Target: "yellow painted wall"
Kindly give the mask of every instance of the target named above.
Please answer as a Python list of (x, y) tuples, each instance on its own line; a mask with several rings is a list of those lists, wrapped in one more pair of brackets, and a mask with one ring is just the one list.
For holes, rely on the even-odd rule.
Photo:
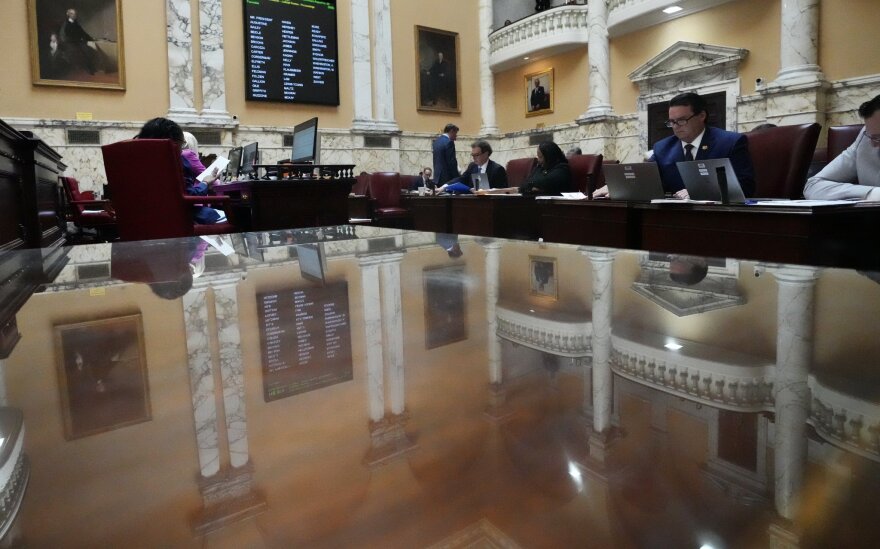
[[(479, 85), (479, 47), (477, 3), (472, 0), (448, 0), (441, 2), (415, 2), (411, 0), (391, 0), (394, 79), (395, 118), (401, 130), (409, 132), (423, 132), (438, 133), (447, 122), (458, 124), (463, 134), (477, 134), (482, 124)], [(417, 110), (415, 25), (459, 33), (459, 86), (461, 113), (448, 113)]]
[(741, 93), (748, 94), (754, 92), (754, 79), (761, 76), (767, 81), (772, 80), (778, 71), (780, 55), (780, 3), (763, 0), (739, 0), (691, 15), (612, 39), (610, 43), (611, 65), (611, 102), (616, 113), (623, 114), (637, 112), (638, 86), (631, 82), (627, 75), (652, 58), (678, 41), (683, 41), (749, 49), (749, 54), (740, 65)]
[[(521, 66), (495, 75), (496, 115), (497, 122), (502, 131), (509, 132), (535, 128), (537, 124), (553, 125), (568, 123), (574, 120), (586, 111), (589, 100), (588, 84), (589, 64), (586, 47), (577, 49)], [(546, 70), (550, 68), (554, 68), (554, 100), (552, 113), (530, 117), (526, 117), (526, 88), (525, 75)]]
[(166, 43), (165, 2), (122, 0), (124, 49), (126, 72), (126, 91), (33, 85), (28, 51), (30, 52), (27, 3), (23, 1), (5, 2), (0, 20), (0, 33), (3, 37), (5, 51), (0, 60), (3, 77), (0, 81), (0, 117), (27, 117), (57, 119), (74, 119), (77, 112), (92, 112), (95, 120), (144, 120), (166, 112), (169, 106)]
[(827, 78), (833, 80), (880, 73), (880, 50), (875, 46), (877, 30), (880, 29), (880, 9), (876, 0), (824, 0), (820, 6), (820, 25), (819, 64)]

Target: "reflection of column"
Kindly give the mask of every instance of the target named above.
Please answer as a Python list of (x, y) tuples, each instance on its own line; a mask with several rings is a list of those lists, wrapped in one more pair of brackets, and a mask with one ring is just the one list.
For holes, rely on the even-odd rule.
[(231, 117), (227, 111), (225, 92), (225, 70), (223, 41), (222, 0), (201, 0), (199, 4), (200, 48), (201, 52), (202, 118), (212, 118), (222, 122), (232, 122)]
[(208, 314), (205, 287), (193, 289), (182, 297), (183, 303), (190, 382), (197, 441), (199, 462), (202, 476), (209, 477), (217, 473), (220, 468), (217, 426), (217, 411), (215, 402), (214, 383), (208, 326)]
[(192, 69), (193, 65), (192, 48), (192, 34), (190, 0), (167, 0), (166, 4), (168, 69), (170, 102), (169, 117), (179, 119), (196, 114), (194, 99), (194, 83)]
[(219, 354), (227, 434), (231, 467), (239, 467), (249, 462), (243, 368), (236, 288), (235, 283), (214, 286), (219, 349)]
[(373, 120), (371, 61), (370, 19), (369, 0), (351, 0), (351, 21), (353, 68), (352, 82), (353, 86), (354, 120), (351, 129), (371, 129)]
[(781, 18), (780, 69), (776, 78), (776, 83), (782, 84), (793, 83), (814, 82), (824, 79), (818, 65), (819, 13), (819, 0), (783, 0)]
[(582, 118), (594, 118), (612, 114), (612, 107), (610, 103), (610, 54), (607, 23), (607, 0), (589, 0), (588, 13), (588, 47), (589, 69), (589, 108)]
[(817, 269), (805, 267), (786, 267), (772, 270), (778, 284), (776, 377), (774, 382), (775, 432), (774, 450), (775, 460), (775, 502), (777, 511), (783, 518), (791, 520), (797, 510), (799, 493), (802, 488), (804, 470), (807, 457), (807, 422), (810, 400), (807, 378), (812, 359), (814, 289)]
[(6, 359), (0, 359), (0, 406), (8, 406), (8, 401), (6, 385)]
[(596, 433), (606, 433), (611, 426), (613, 395), (612, 375), (610, 362), (613, 295), (613, 268), (614, 252), (592, 248), (587, 253), (591, 261), (593, 278), (592, 287), (592, 336), (591, 343), (593, 356), (592, 371), (593, 428)]
[(494, 135), (500, 132), (496, 122), (494, 83), (494, 76), (489, 66), (490, 48), (489, 39), (493, 18), (493, 0), (479, 0), (479, 22), (478, 33), (480, 40), (479, 46), (480, 88), (482, 123), (480, 131), (481, 135)]
[(382, 311), (383, 347), (384, 359), (388, 375), (388, 385), (390, 410), (393, 415), (401, 415), (405, 409), (405, 394), (403, 352), (403, 336), (400, 281), (400, 264), (403, 253), (385, 254), (381, 267), (382, 289)]
[(384, 383), (383, 370), (382, 327), (378, 259), (374, 256), (360, 257), (365, 335), (367, 378), (369, 405), (369, 415), (372, 422), (380, 421), (384, 416)]
[(393, 75), (391, 13), (389, 0), (373, 0), (373, 29), (375, 42), (374, 47), (374, 73), (376, 108), (376, 116), (373, 122), (376, 128), (386, 131), (398, 131), (399, 129), (394, 119)]
[(497, 333), (497, 304), (499, 293), (500, 251), (503, 245), (500, 241), (491, 240), (481, 243), (486, 252), (485, 267), (485, 283), (486, 299), (488, 362), (489, 366), (489, 383), (498, 384), (502, 383), (501, 346), (501, 340)]

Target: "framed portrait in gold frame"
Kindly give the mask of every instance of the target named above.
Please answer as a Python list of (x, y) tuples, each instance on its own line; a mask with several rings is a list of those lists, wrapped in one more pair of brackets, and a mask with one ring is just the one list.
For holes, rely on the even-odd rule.
[(416, 25), (415, 30), (416, 56), (416, 84), (417, 110), (460, 113), (460, 54), (458, 33), (425, 27)]
[(151, 420), (151, 410), (142, 319), (140, 314), (54, 326), (54, 336), (65, 439), (76, 439)]
[(533, 256), (529, 255), (529, 270), (530, 294), (535, 296), (547, 298), (554, 300), (558, 299), (558, 277), (557, 262), (556, 258), (541, 256)]
[(554, 69), (550, 68), (545, 70), (528, 74), (525, 75), (525, 115), (528, 117), (551, 113), (553, 112), (554, 96)]
[(29, 21), (30, 51), (33, 83), (37, 85), (83, 87), (125, 90), (125, 82), (121, 0), (27, 0)]

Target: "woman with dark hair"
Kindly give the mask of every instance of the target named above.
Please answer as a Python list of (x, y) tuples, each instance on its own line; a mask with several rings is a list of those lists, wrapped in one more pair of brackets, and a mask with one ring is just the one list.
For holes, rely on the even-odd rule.
[(572, 178), (569, 164), (564, 154), (558, 145), (551, 141), (544, 141), (538, 147), (536, 155), (537, 164), (525, 182), (519, 189), (519, 193), (533, 195), (560, 195), (564, 192), (572, 192)]
[[(171, 139), (177, 146), (180, 154), (185, 184), (184, 194), (191, 196), (206, 196), (208, 192), (208, 185), (198, 180), (196, 170), (182, 153), (186, 143), (184, 133), (177, 123), (166, 118), (158, 117), (146, 122), (135, 139)], [(226, 217), (223, 211), (204, 206), (193, 206), (194, 221), (199, 224), (212, 224), (225, 221)]]

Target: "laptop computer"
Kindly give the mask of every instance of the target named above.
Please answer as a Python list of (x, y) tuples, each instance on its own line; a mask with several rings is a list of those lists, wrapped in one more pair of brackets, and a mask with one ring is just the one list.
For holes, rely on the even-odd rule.
[(738, 179), (728, 157), (719, 159), (713, 159), (677, 162), (676, 164), (691, 200), (705, 200), (722, 202), (722, 192), (719, 185), (717, 172), (718, 168), (722, 168), (726, 176), (727, 184), (727, 194), (729, 203), (741, 204), (747, 202)]
[(645, 163), (617, 164), (607, 164), (603, 166), (610, 199), (614, 200), (635, 201), (647, 201), (664, 198), (664, 192), (657, 163), (651, 162)]
[(471, 175), (471, 180), (472, 186), (474, 190), (490, 190), (490, 185), (487, 173), (476, 173)]

